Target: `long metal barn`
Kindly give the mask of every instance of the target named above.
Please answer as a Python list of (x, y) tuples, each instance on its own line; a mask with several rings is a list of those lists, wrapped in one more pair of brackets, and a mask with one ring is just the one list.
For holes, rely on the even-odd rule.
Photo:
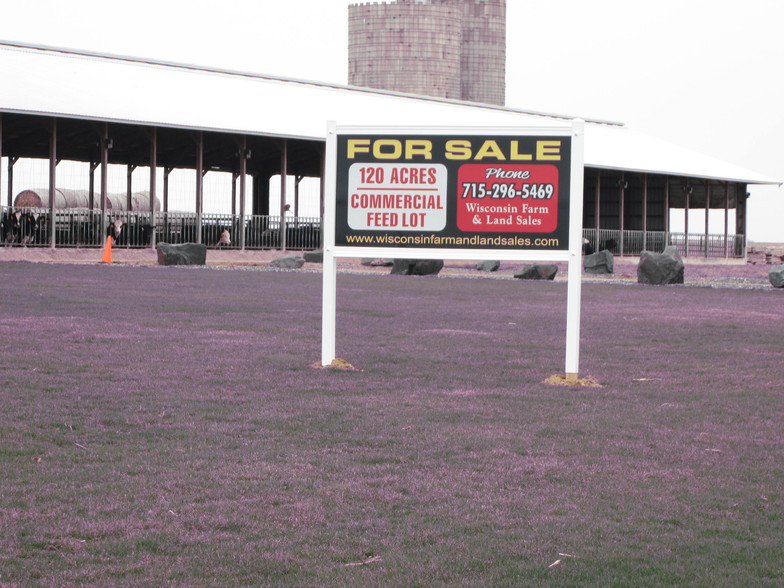
[[(110, 222), (122, 224), (127, 247), (154, 247), (157, 242), (197, 242), (219, 247), (223, 230), (231, 234), (231, 248), (313, 249), (320, 247), (324, 192), (322, 181), (317, 215), (299, 215), (299, 184), (305, 178), (323, 178), (326, 125), (331, 119), (342, 125), (484, 127), (547, 127), (568, 125), (572, 117), (474, 103), (211, 68), (0, 42), (0, 155), (7, 165), (0, 165), (0, 185), (6, 181), (7, 200), (1, 203), (5, 242), (52, 247), (101, 246)], [(586, 119), (584, 217), (584, 234), (594, 248), (605, 247), (620, 255), (638, 255), (643, 249), (658, 251), (674, 244), (684, 256), (744, 257), (746, 252), (746, 205), (748, 184), (777, 184), (772, 178), (636, 133), (617, 122)], [(170, 207), (169, 176), (175, 170), (187, 170), (193, 177), (192, 208), (186, 211)], [(232, 177), (220, 213), (204, 213), (205, 176), (220, 171)], [(16, 164), (25, 159), (48, 161), (45, 186), (20, 185), (14, 174)], [(58, 168), (62, 161), (89, 164), (81, 189), (59, 187)], [(109, 193), (108, 166), (127, 168), (127, 189), (121, 193)], [(149, 170), (149, 185), (133, 186), (133, 172), (140, 167)], [(7, 219), (17, 218), (17, 237), (6, 238)], [(704, 223), (688, 222), (694, 210), (704, 211)], [(718, 216), (722, 230), (710, 232), (709, 219)], [(675, 232), (670, 225), (675, 214), (683, 219)], [(294, 178), (292, 195), (287, 179)], [(293, 211), (283, 205), (294, 202)]]

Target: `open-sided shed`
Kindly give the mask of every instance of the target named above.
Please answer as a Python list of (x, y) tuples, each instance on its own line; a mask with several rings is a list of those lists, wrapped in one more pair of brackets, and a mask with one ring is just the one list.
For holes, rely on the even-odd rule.
[[(6, 159), (7, 206), (13, 206), (13, 166), (19, 158), (47, 159), (50, 163), (48, 194), (57, 194), (57, 163), (63, 159), (90, 163), (88, 208), (101, 210), (101, 219), (110, 208), (106, 168), (110, 163), (151, 168), (146, 221), (155, 228), (169, 214), (166, 178), (172, 169), (190, 169), (195, 173), (195, 240), (202, 240), (203, 178), (210, 171), (230, 172), (240, 194), (238, 211), (231, 196), (230, 224), (238, 229), (237, 246), (286, 246), (284, 230), (280, 241), (256, 240), (247, 230), (270, 231), (269, 178), (281, 175), (281, 204), (286, 198), (286, 177), (323, 177), (326, 121), (355, 125), (414, 126), (539, 127), (564, 126), (572, 117), (502, 107), (211, 68), (0, 42), (0, 155)], [(596, 244), (611, 244), (616, 253), (627, 254), (668, 244), (677, 244), (685, 254), (744, 256), (746, 184), (776, 182), (769, 177), (636, 133), (617, 122), (586, 119), (584, 221), (586, 236)], [(670, 233), (671, 209), (724, 209), (724, 235), (708, 235), (708, 224), (696, 231), (687, 226), (683, 235)], [(251, 210), (245, 210), (246, 177), (252, 177)], [(56, 216), (57, 200), (46, 203), (52, 218)], [(158, 187), (156, 169), (164, 169), (164, 184)], [(93, 173), (102, 170), (100, 186), (94, 186)], [(127, 209), (134, 207), (129, 179)], [(55, 230), (45, 242), (57, 246)], [(729, 221), (730, 211), (734, 211), (734, 228)], [(156, 201), (162, 202), (162, 211), (156, 211)]]

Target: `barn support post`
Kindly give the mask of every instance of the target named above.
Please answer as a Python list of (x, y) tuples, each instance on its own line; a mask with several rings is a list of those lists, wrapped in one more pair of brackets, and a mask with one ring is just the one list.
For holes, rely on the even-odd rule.
[(746, 184), (736, 184), (736, 235), (742, 236), (742, 248), (741, 255), (745, 258), (747, 254), (746, 230), (747, 226), (746, 212), (748, 193)]
[(600, 202), (601, 188), (601, 170), (597, 170), (596, 175), (595, 196), (594, 194), (595, 202), (595, 234), (596, 242), (594, 245), (596, 249), (598, 249), (599, 233), (601, 226), (601, 218), (600, 214), (601, 206)]
[(690, 200), (690, 196), (692, 191), (692, 187), (688, 183), (685, 188), (685, 252), (685, 256), (689, 257), (690, 248), (689, 245), (689, 222)]
[(299, 207), (300, 185), (301, 181), (305, 178), (301, 175), (297, 175), (295, 178), (295, 182), (294, 187), (295, 187), (294, 200), (294, 210), (293, 215), (296, 220), (299, 216)]
[(169, 209), (169, 176), (174, 168), (166, 166), (164, 167), (163, 188), (163, 209), (164, 213), (168, 213)]
[(196, 243), (201, 244), (202, 240), (201, 234), (202, 230), (203, 198), (203, 178), (204, 174), (203, 157), (203, 132), (199, 130), (197, 142), (197, 159), (196, 182)]
[(150, 134), (150, 182), (149, 186), (150, 198), (149, 202), (150, 218), (150, 245), (152, 249), (156, 249), (156, 227), (157, 223), (155, 206), (156, 200), (157, 178), (157, 151), (158, 147), (157, 140), (157, 128), (153, 127)]
[(132, 207), (132, 181), (133, 173), (137, 166), (133, 164), (127, 164), (126, 179), (126, 200), (125, 221), (126, 225), (124, 229), (126, 248), (130, 248), (130, 240), (131, 242), (129, 231)]
[(8, 205), (10, 208), (13, 204), (13, 178), (14, 164), (18, 161), (19, 157), (13, 157), (9, 155), (8, 158), (8, 172), (7, 185), (8, 183), (7, 192)]
[[(0, 112), (0, 186), (2, 186), (2, 164), (3, 150), (2, 146), (3, 132), (3, 116)], [(10, 201), (11, 197), (10, 192), (7, 197), (9, 202), (9, 208), (10, 206)]]
[(56, 245), (55, 240), (55, 229), (56, 223), (55, 212), (56, 178), (57, 154), (57, 119), (52, 119), (50, 130), (50, 146), (49, 169), (49, 216), (50, 222), (48, 223), (49, 233), (49, 243), (51, 248), (54, 249)]
[(626, 187), (625, 172), (621, 172), (621, 178), (619, 184), (620, 193), (619, 196), (620, 201), (619, 210), (620, 237), (619, 250), (620, 255), (624, 256), (624, 244), (625, 222), (625, 191)]
[(167, 240), (170, 239), (170, 223), (168, 214), (169, 208), (169, 176), (174, 167), (164, 166), (163, 181), (163, 216), (164, 234)]
[(729, 210), (729, 182), (724, 182), (724, 255), (725, 259), (729, 257), (728, 240), (729, 230), (728, 232)]
[(104, 123), (103, 128), (103, 132), (101, 140), (101, 195), (100, 199), (101, 207), (101, 222), (102, 230), (105, 230), (107, 206), (108, 190), (108, 151), (111, 146), (111, 142), (109, 135), (108, 123)]
[(710, 181), (706, 181), (706, 198), (705, 215), (704, 240), (705, 238), (704, 247), (704, 256), (707, 258), (709, 254), (709, 247), (708, 243), (709, 239), (709, 213), (710, 209), (711, 189), (711, 185)]
[(95, 172), (101, 163), (97, 162), (89, 162), (89, 172), (88, 195), (88, 206), (91, 212), (91, 214), (95, 207)]
[(647, 251), (647, 237), (648, 215), (648, 174), (643, 174), (643, 201), (642, 222), (643, 236), (642, 249)]
[(280, 183), (280, 249), (285, 252), (287, 249), (287, 237), (285, 208), (286, 202), (286, 195), (288, 167), (288, 144), (287, 139), (283, 139), (281, 155)]
[(664, 227), (666, 238), (665, 247), (671, 245), (670, 236), (670, 179), (668, 175), (664, 179), (665, 183), (664, 196)]
[(237, 181), (240, 174), (236, 172), (232, 172), (231, 197), (231, 213), (232, 217), (235, 217), (237, 213), (236, 211), (237, 207), (236, 205), (237, 203), (236, 199), (237, 197)]
[[(246, 246), (246, 233), (245, 225), (246, 207), (245, 208), (246, 190), (247, 162), (249, 157), (249, 153), (247, 147), (247, 137), (242, 134), (239, 152), (239, 190), (240, 196), (238, 232), (239, 230), (239, 246), (241, 251), (244, 251)], [(233, 187), (232, 205), (234, 209), (234, 185)]]
[(136, 166), (132, 164), (127, 164), (126, 169), (126, 213), (129, 213), (132, 209), (132, 176)]

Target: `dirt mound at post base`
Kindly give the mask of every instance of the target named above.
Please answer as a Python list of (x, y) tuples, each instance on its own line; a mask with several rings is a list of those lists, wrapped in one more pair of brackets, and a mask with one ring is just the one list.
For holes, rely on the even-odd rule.
[(592, 376), (588, 376), (583, 378), (569, 379), (565, 374), (555, 374), (545, 379), (543, 383), (550, 385), (567, 386), (601, 387), (601, 384)]

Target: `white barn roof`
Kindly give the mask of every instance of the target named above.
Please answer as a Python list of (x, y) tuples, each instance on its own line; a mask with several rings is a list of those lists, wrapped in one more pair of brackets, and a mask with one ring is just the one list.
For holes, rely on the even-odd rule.
[[(0, 112), (8, 112), (268, 136), (324, 140), (328, 119), (343, 125), (397, 126), (524, 127), (565, 126), (572, 117), (383, 91), (178, 64), (23, 45), (0, 41)], [(598, 168), (674, 175), (752, 183), (779, 183), (772, 178), (629, 130), (617, 122), (586, 120), (585, 165)]]

